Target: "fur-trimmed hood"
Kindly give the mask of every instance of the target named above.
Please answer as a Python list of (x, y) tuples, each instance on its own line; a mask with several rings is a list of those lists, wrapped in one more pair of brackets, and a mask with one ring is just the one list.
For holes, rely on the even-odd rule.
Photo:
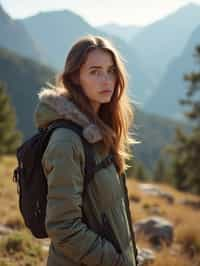
[(77, 106), (65, 96), (64, 97), (61, 93), (54, 89), (46, 88), (42, 88), (40, 92), (38, 93), (39, 101), (34, 113), (34, 121), (37, 128), (41, 128), (45, 127), (50, 123), (57, 119), (63, 118), (61, 119), (71, 120), (79, 125), (83, 127), (83, 135), (89, 143), (95, 143), (101, 140), (102, 136), (99, 127), (90, 121), (86, 115), (81, 112)]

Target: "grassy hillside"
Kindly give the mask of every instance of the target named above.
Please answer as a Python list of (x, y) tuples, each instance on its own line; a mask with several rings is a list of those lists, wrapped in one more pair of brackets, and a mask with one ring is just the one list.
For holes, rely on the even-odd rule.
[(16, 187), (14, 183), (12, 183), (12, 172), (16, 164), (15, 158), (11, 157), (4, 157), (0, 159), (0, 215), (1, 219), (0, 226), (5, 224), (9, 228), (13, 230), (11, 234), (7, 234), (3, 235), (0, 228), (0, 266), (44, 266), (47, 256), (47, 252), (43, 246), (42, 241), (34, 238), (24, 226), (23, 221), (20, 215), (17, 202), (18, 202)]
[[(139, 187), (140, 183), (133, 179), (127, 179), (127, 183), (130, 202), (131, 212), (134, 224), (144, 218), (151, 216), (153, 206), (159, 208), (160, 216), (171, 221), (174, 226), (174, 239), (172, 245), (168, 247), (164, 245), (161, 249), (155, 249), (144, 234), (136, 234), (137, 245), (141, 248), (149, 248), (155, 253), (156, 257), (155, 261), (148, 265), (157, 266), (200, 266), (200, 224), (196, 221), (200, 221), (200, 212), (191, 208), (191, 207), (180, 204), (179, 201), (185, 199), (196, 201), (200, 199), (193, 195), (181, 193), (170, 187), (164, 184), (155, 184), (162, 190), (171, 194), (174, 199), (174, 203), (169, 203), (166, 199), (148, 195), (141, 191)], [(16, 187), (11, 181), (12, 172), (16, 164), (15, 158), (6, 156), (0, 159), (0, 210), (1, 224), (5, 225), (9, 228), (13, 230), (12, 234), (4, 235), (0, 235), (0, 266), (31, 266), (35, 265), (40, 266), (45, 265), (48, 249), (48, 244), (41, 240), (34, 239), (28, 231), (24, 227), (22, 219), (18, 210)]]
[(152, 172), (157, 162), (160, 158), (164, 158), (166, 164), (168, 164), (170, 160), (168, 154), (163, 153), (165, 146), (172, 143), (175, 139), (175, 131), (176, 127), (180, 127), (185, 133), (191, 133), (192, 126), (188, 123), (183, 123), (177, 120), (170, 119), (162, 116), (148, 113), (138, 109), (135, 114), (136, 118), (134, 126), (134, 131), (137, 141), (138, 139), (141, 143), (134, 146), (133, 148), (133, 152), (138, 160), (139, 160)]
[(55, 73), (54, 70), (45, 65), (40, 64), (33, 60), (17, 55), (17, 54), (6, 49), (0, 48), (0, 80), (7, 84), (8, 93), (11, 98), (11, 102), (14, 106), (16, 111), (17, 117), (17, 126), (19, 130), (23, 132), (25, 138), (31, 135), (34, 130), (33, 119), (33, 111), (37, 102), (37, 93), (40, 87), (44, 85), (46, 81), (51, 81), (54, 77)]

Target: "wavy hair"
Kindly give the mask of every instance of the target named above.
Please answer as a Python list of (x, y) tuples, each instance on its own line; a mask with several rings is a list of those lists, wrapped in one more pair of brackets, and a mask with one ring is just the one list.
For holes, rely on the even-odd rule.
[[(130, 153), (131, 149), (131, 144), (138, 143), (131, 135), (129, 131), (130, 127), (133, 127), (134, 119), (134, 107), (127, 94), (128, 75), (121, 55), (109, 40), (101, 36), (87, 35), (77, 40), (72, 46), (67, 56), (63, 71), (57, 75), (55, 88), (62, 94), (67, 97), (75, 103), (81, 111), (85, 113), (100, 129), (103, 137), (102, 142), (102, 151), (105, 152), (112, 151), (116, 168), (119, 174), (122, 174), (129, 166), (126, 161), (131, 158), (132, 154)], [(117, 79), (115, 88), (110, 102), (101, 104), (100, 108), (98, 113), (95, 113), (88, 97), (84, 93), (80, 85), (76, 81), (82, 65), (86, 60), (89, 53), (95, 49), (101, 49), (110, 53), (116, 68)]]

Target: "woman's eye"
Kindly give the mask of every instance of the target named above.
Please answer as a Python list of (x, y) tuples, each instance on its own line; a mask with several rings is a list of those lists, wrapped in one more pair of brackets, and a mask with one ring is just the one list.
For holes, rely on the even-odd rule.
[(96, 70), (94, 70), (89, 73), (93, 74), (98, 74), (98, 71)]
[[(92, 70), (90, 73), (90, 74), (95, 75), (103, 75), (103, 72), (98, 70)], [(115, 74), (116, 73), (116, 69), (112, 68), (113, 69), (108, 70), (108, 74)]]
[(116, 73), (116, 69), (112, 68), (114, 69), (110, 69), (109, 72), (112, 73)]

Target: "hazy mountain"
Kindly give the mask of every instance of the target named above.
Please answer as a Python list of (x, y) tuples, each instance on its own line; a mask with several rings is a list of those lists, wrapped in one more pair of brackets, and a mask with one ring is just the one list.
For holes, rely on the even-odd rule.
[[(62, 10), (64, 11), (43, 12), (31, 17), (20, 20), (24, 23), (25, 27), (35, 41), (36, 40), (46, 53), (52, 66), (58, 69), (59, 71), (63, 69), (66, 56), (73, 43), (80, 37), (84, 35), (91, 34), (104, 36), (111, 40), (119, 50), (126, 62), (126, 64), (130, 78), (130, 86), (129, 93), (134, 99), (142, 104), (148, 96), (153, 86), (152, 82), (146, 74), (144, 70), (141, 62), (134, 50), (129, 47), (126, 42), (117, 37), (109, 35), (103, 32), (98, 30), (87, 23), (83, 18), (68, 10)], [(74, 30), (71, 30), (72, 26)]]
[[(77, 15), (70, 11), (66, 10), (62, 10), (62, 11), (42, 12), (30, 17), (20, 20), (23, 24), (34, 40), (36, 40), (40, 45), (46, 52), (50, 60), (50, 64), (57, 68), (57, 69), (61, 69), (64, 65), (66, 55), (70, 47), (75, 40), (81, 35), (90, 33), (91, 29), (89, 25), (81, 16)], [(95, 29), (92, 29), (94, 33), (97, 33)]]
[(128, 26), (124, 26), (113, 23), (109, 23), (111, 24), (107, 24), (101, 25), (97, 27), (96, 28), (105, 32), (109, 34), (115, 35), (127, 42), (128, 42), (133, 38), (137, 35), (136, 34), (140, 32), (143, 28), (144, 27), (138, 26), (134, 26), (132, 25)]
[(24, 58), (6, 49), (0, 48), (0, 80), (6, 82), (8, 89), (8, 93), (16, 110), (17, 118), (17, 126), (24, 134), (25, 138), (29, 136), (33, 133), (34, 128), (33, 121), (33, 112), (37, 99), (37, 92), (40, 87), (47, 81), (52, 79), (54, 75), (54, 71), (53, 70), (30, 59)]
[(180, 8), (171, 14), (145, 27), (130, 41), (130, 45), (136, 50), (139, 57), (147, 71), (152, 76), (153, 80), (159, 82), (166, 68), (168, 63), (175, 57), (180, 55), (190, 36), (193, 31), (200, 23), (200, 5), (194, 4), (189, 4)]
[(23, 24), (19, 21), (13, 20), (3, 9), (1, 5), (0, 6), (0, 47), (7, 48), (21, 55), (29, 57), (39, 61), (45, 61), (44, 57), (41, 53), (40, 46), (39, 48), (37, 44), (26, 31)]
[[(28, 59), (16, 55), (16, 54), (5, 49), (0, 49), (0, 79), (7, 83), (8, 89), (8, 93), (16, 110), (17, 116), (17, 127), (23, 132), (25, 139), (33, 135), (36, 130), (33, 123), (33, 114), (37, 101), (37, 94), (46, 81), (53, 81), (55, 73), (52, 69)], [(135, 146), (136, 158), (144, 163), (145, 166), (151, 169), (159, 157), (162, 147), (172, 141), (176, 122), (162, 117), (148, 115), (136, 108), (135, 114), (136, 120), (136, 124), (134, 128), (134, 132), (137, 140), (142, 141), (142, 143)]]
[(184, 107), (179, 104), (178, 101), (179, 100), (186, 97), (187, 87), (191, 84), (183, 80), (184, 74), (188, 74), (194, 71), (199, 71), (199, 65), (196, 58), (192, 55), (195, 53), (195, 46), (200, 45), (200, 25), (192, 34), (190, 38), (181, 55), (173, 60), (169, 65), (167, 70), (157, 88), (151, 98), (147, 102), (143, 108), (148, 112), (156, 113), (164, 116), (173, 117), (177, 119), (183, 119), (183, 111), (185, 111), (187, 107)]
[(179, 127), (186, 133), (191, 133), (192, 126), (188, 123), (179, 122), (174, 119), (170, 119), (157, 114), (150, 114), (146, 112), (136, 109), (134, 129), (134, 136), (137, 140), (142, 142), (133, 146), (133, 151), (135, 155), (135, 159), (141, 161), (151, 172), (155, 166), (158, 159), (162, 158), (167, 165), (170, 161), (170, 156), (166, 153), (163, 152), (165, 146), (172, 143), (175, 139), (175, 128)]

